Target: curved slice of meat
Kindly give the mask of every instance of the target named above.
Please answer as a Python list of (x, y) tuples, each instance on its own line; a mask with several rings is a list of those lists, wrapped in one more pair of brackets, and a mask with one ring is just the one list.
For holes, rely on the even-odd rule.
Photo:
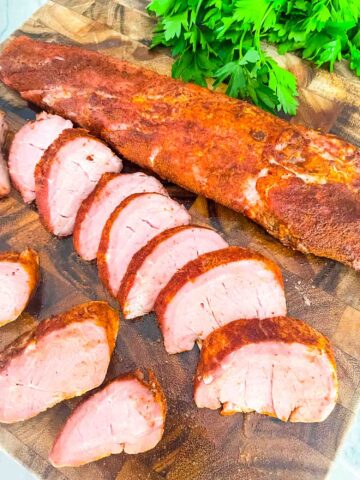
[(119, 172), (122, 167), (122, 162), (105, 144), (82, 129), (69, 129), (63, 131), (60, 135), (45, 152), (35, 169), (35, 179), (36, 201), (42, 223), (52, 234), (59, 236), (69, 236), (73, 231), (76, 216), (82, 202), (92, 191), (101, 177), (106, 172)]
[(79, 466), (113, 454), (124, 452), (130, 454), (145, 452), (155, 447), (162, 437), (164, 429), (166, 414), (166, 401), (161, 388), (153, 373), (149, 370), (149, 382), (145, 381), (140, 371), (135, 372), (115, 378), (99, 391), (80, 404), (69, 417), (56, 439), (49, 457), (52, 464), (57, 467), (70, 466)]
[(155, 237), (142, 248), (132, 259), (122, 282), (118, 295), (118, 299), (126, 319), (136, 318), (151, 311), (160, 292), (166, 285), (174, 274), (187, 263), (204, 253), (225, 248), (229, 245), (218, 233), (211, 229), (198, 226), (191, 225), (177, 227), (165, 231)]
[(8, 169), (7, 164), (3, 155), (1, 151), (3, 144), (4, 144), (8, 128), (7, 124), (5, 120), (5, 113), (0, 110), (0, 198), (8, 195), (11, 189)]
[(264, 318), (286, 314), (286, 304), (281, 271), (275, 263), (259, 254), (239, 247), (229, 247), (224, 249), (203, 254), (186, 265), (174, 275), (158, 296), (154, 308), (163, 334), (165, 346), (168, 353), (177, 353), (192, 349), (195, 341), (202, 340), (213, 330), (238, 318)]
[(335, 406), (338, 388), (335, 359), (327, 338), (302, 321), (284, 317), (275, 317), (268, 319), (236, 320), (212, 332), (203, 343), (196, 375), (194, 396), (197, 407), (215, 409), (222, 407), (221, 414), (227, 415), (239, 412), (255, 411), (259, 413), (276, 417), (284, 421), (299, 422), (318, 422), (326, 419)]
[(6, 252), (0, 253), (0, 302), (1, 306), (0, 317), (0, 327), (15, 320), (23, 311), (26, 307), (31, 297), (37, 286), (40, 277), (39, 264), (39, 259), (38, 254), (33, 250), (27, 249), (20, 253), (14, 252)]
[(27, 122), (15, 135), (10, 148), (9, 157), (9, 169), (12, 182), (15, 187), (20, 193), (27, 204), (35, 200), (35, 182), (34, 175), (35, 167), (40, 160), (45, 151), (60, 134), (64, 129), (68, 129), (73, 126), (72, 122), (57, 115), (53, 115), (42, 112), (36, 116), (36, 121)]
[(125, 198), (134, 193), (151, 192), (161, 193), (167, 195), (166, 190), (158, 179), (140, 172), (130, 174), (116, 174), (108, 173), (104, 174), (93, 191), (82, 203), (77, 215), (73, 235), (74, 247), (77, 253), (85, 260), (92, 260), (96, 258), (102, 232), (106, 222), (110, 215), (114, 210)]
[(190, 224), (191, 216), (184, 207), (170, 198), (158, 193), (140, 193), (129, 196), (116, 208), (107, 221), (103, 230), (98, 252), (97, 261), (100, 278), (114, 297), (117, 295), (122, 281), (132, 257), (150, 240), (158, 234), (167, 229), (177, 226)]
[(119, 325), (119, 315), (105, 302), (96, 301), (78, 305), (66, 312), (41, 321), (37, 327), (21, 336), (0, 353), (0, 422), (11, 423), (28, 419), (64, 400), (78, 396), (100, 385), (104, 380), (114, 347)]

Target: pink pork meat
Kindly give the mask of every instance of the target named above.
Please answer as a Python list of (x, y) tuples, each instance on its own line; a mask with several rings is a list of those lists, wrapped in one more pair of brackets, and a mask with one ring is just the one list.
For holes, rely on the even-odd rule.
[(42, 222), (51, 233), (58, 236), (67, 236), (72, 234), (76, 216), (82, 202), (92, 191), (103, 174), (107, 172), (119, 172), (122, 167), (122, 161), (102, 142), (81, 129), (69, 129), (63, 131), (46, 151), (37, 165), (35, 171), (36, 202)]
[(68, 129), (72, 127), (72, 122), (57, 115), (53, 115), (42, 112), (36, 116), (36, 120), (26, 123), (16, 134), (10, 147), (9, 160), (9, 169), (12, 182), (15, 187), (21, 194), (25, 202), (29, 203), (35, 200), (35, 183), (34, 174), (35, 168), (41, 157), (45, 151), (60, 134), (64, 129)]
[(152, 311), (157, 297), (161, 291), (170, 280), (173, 275), (187, 263), (204, 253), (225, 248), (229, 245), (218, 233), (211, 229), (192, 225), (176, 227), (165, 231), (156, 236), (149, 242), (132, 258), (120, 288), (118, 298), (125, 318), (129, 319), (138, 317)]
[(164, 230), (177, 226), (190, 224), (191, 216), (183, 206), (168, 197), (158, 193), (141, 193), (131, 195), (124, 200), (114, 211), (106, 222), (102, 235), (97, 256), (98, 269), (100, 278), (113, 296), (117, 296), (121, 283), (132, 258), (146, 243)]
[(155, 447), (162, 437), (164, 429), (166, 413), (166, 402), (162, 391), (153, 373), (149, 370), (149, 382), (145, 381), (140, 371), (116, 378), (96, 393), (80, 404), (70, 416), (55, 440), (49, 459), (55, 467), (72, 466), (79, 466), (113, 454), (124, 452), (130, 454), (145, 452)]
[(42, 321), (37, 327), (21, 336), (0, 353), (0, 422), (11, 423), (28, 419), (64, 400), (81, 395), (101, 384), (105, 378), (119, 327), (119, 316), (106, 302), (96, 301), (78, 305), (66, 312)]
[(239, 247), (229, 247), (224, 249), (203, 254), (196, 259), (188, 263), (174, 275), (158, 296), (154, 309), (157, 315), (160, 328), (163, 334), (166, 351), (171, 354), (193, 349), (194, 342), (204, 340), (211, 331), (238, 318), (264, 318), (286, 314), (286, 304), (282, 277), (280, 269), (275, 263), (259, 254)]
[(297, 422), (319, 422), (325, 420), (334, 408), (337, 397), (338, 386), (335, 359), (327, 338), (302, 321), (284, 317), (276, 317), (268, 319), (236, 320), (212, 332), (203, 343), (196, 375), (194, 396), (197, 407), (215, 409), (222, 407), (221, 415), (229, 415), (238, 412), (255, 412), (276, 417), (284, 421)]
[(76, 218), (73, 235), (74, 247), (77, 253), (85, 260), (89, 261), (95, 259), (97, 254), (103, 228), (110, 215), (114, 210), (125, 198), (134, 193), (151, 192), (161, 193), (167, 195), (166, 190), (158, 180), (141, 172), (130, 174), (118, 174), (108, 173), (104, 174), (91, 194), (83, 201)]
[(26, 307), (38, 284), (40, 275), (39, 268), (39, 256), (34, 250), (28, 249), (20, 253), (14, 252), (4, 252), (0, 254), (0, 302), (1, 306), (0, 317), (0, 327), (15, 320), (23, 311)]

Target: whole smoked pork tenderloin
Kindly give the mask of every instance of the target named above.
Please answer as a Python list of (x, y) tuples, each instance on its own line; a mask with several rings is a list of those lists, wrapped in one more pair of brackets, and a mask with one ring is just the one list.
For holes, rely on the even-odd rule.
[(166, 414), (166, 401), (161, 388), (153, 373), (149, 370), (149, 382), (146, 381), (139, 370), (133, 373), (117, 377), (100, 390), (79, 404), (67, 420), (55, 441), (49, 457), (52, 464), (57, 467), (71, 466), (76, 467), (122, 451), (129, 454), (135, 454), (147, 451), (155, 447), (163, 436)]
[(229, 415), (238, 412), (256, 412), (292, 422), (319, 422), (325, 420), (332, 411), (336, 403), (338, 388), (335, 359), (327, 338), (302, 321), (286, 317), (275, 317), (267, 319), (236, 320), (212, 332), (203, 343), (196, 375), (194, 396), (197, 407), (215, 409), (222, 407), (221, 415)]
[(26, 249), (20, 253), (14, 252), (4, 252), (0, 253), (0, 294), (1, 300), (0, 327), (17, 319), (22, 312), (23, 312), (37, 287), (40, 278), (39, 259), (38, 253), (31, 249)]
[(286, 303), (282, 275), (278, 266), (270, 260), (255, 252), (239, 247), (229, 247), (201, 255), (188, 263), (175, 274), (157, 297), (154, 308), (163, 337), (166, 351), (170, 354), (178, 353), (193, 349), (194, 343), (204, 340), (214, 329), (239, 318), (265, 318), (275, 316), (286, 315)]
[(37, 327), (21, 336), (0, 353), (0, 423), (11, 423), (28, 419), (64, 400), (79, 396), (101, 384), (105, 377), (114, 347), (119, 325), (119, 316), (106, 302), (94, 301), (75, 306), (68, 311), (49, 318), (40, 322)]
[(284, 243), (303, 252), (331, 258), (360, 270), (360, 222), (359, 175), (360, 153), (358, 148), (337, 137), (286, 122), (246, 102), (237, 100), (195, 85), (182, 82), (102, 54), (77, 47), (39, 42), (25, 37), (19, 37), (10, 41), (0, 57), (0, 79), (7, 85), (18, 91), (22, 97), (42, 107), (72, 120), (107, 141), (125, 158), (157, 173), (161, 177), (246, 215)]

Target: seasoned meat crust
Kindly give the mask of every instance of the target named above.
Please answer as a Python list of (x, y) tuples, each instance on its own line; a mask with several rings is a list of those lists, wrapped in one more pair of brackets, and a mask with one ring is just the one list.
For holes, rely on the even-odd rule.
[(201, 194), (248, 216), (285, 244), (301, 251), (337, 260), (360, 270), (360, 230), (359, 181), (360, 153), (358, 148), (336, 137), (288, 123), (245, 102), (190, 84), (184, 83), (98, 53), (79, 48), (38, 42), (22, 36), (11, 41), (0, 57), (0, 78), (7, 85), (17, 90), (27, 100), (73, 120), (106, 140), (126, 158), (193, 192)]

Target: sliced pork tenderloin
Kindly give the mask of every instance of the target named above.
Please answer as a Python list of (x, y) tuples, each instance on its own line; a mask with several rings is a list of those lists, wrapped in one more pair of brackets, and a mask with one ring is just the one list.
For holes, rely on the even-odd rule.
[(284, 421), (297, 422), (319, 422), (326, 419), (335, 406), (338, 388), (335, 359), (327, 338), (302, 321), (284, 317), (275, 317), (268, 319), (243, 319), (232, 322), (212, 332), (203, 343), (196, 375), (194, 396), (197, 407), (215, 409), (222, 407), (221, 414), (227, 415), (239, 412), (255, 411), (259, 413), (276, 417)]
[(204, 340), (211, 331), (238, 318), (264, 318), (286, 314), (286, 304), (281, 271), (275, 263), (259, 254), (239, 247), (229, 247), (224, 249), (206, 253), (188, 263), (174, 275), (158, 296), (154, 307), (164, 339), (166, 351), (171, 354), (193, 349), (195, 341)]
[(72, 466), (79, 466), (113, 454), (124, 452), (130, 454), (145, 452), (155, 447), (163, 436), (166, 414), (166, 401), (161, 388), (153, 373), (149, 370), (149, 382), (145, 381), (139, 370), (116, 378), (96, 393), (80, 404), (70, 416), (55, 440), (49, 459), (55, 467)]
[(34, 172), (37, 164), (45, 151), (60, 134), (64, 129), (68, 129), (72, 127), (72, 122), (57, 115), (53, 115), (42, 112), (36, 116), (36, 120), (27, 122), (15, 135), (10, 148), (9, 157), (9, 169), (12, 182), (15, 187), (20, 193), (27, 204), (35, 200), (35, 185)]
[(26, 307), (38, 284), (40, 276), (39, 265), (39, 259), (38, 254), (33, 250), (27, 249), (20, 253), (14, 252), (6, 252), (0, 253), (0, 294), (1, 300), (0, 327), (17, 319)]
[(136, 318), (151, 311), (160, 292), (170, 280), (173, 275), (187, 263), (204, 253), (225, 248), (229, 245), (218, 233), (211, 229), (197, 226), (191, 225), (176, 227), (162, 232), (145, 245), (132, 259), (122, 282), (118, 295), (118, 299), (126, 319)]
[(95, 259), (97, 254), (102, 232), (106, 222), (110, 215), (114, 210), (125, 198), (134, 193), (153, 192), (161, 193), (167, 195), (166, 190), (158, 180), (141, 172), (130, 174), (118, 174), (108, 173), (104, 174), (93, 191), (82, 203), (77, 215), (73, 235), (74, 247), (77, 253), (85, 260), (89, 261)]
[(36, 201), (42, 223), (52, 234), (59, 236), (67, 236), (72, 234), (76, 216), (82, 202), (92, 191), (103, 174), (107, 172), (119, 172), (122, 167), (122, 162), (105, 144), (82, 129), (69, 129), (63, 131), (45, 152), (35, 169), (35, 179)]
[(189, 224), (191, 220), (190, 215), (184, 207), (167, 196), (157, 193), (140, 193), (131, 195), (124, 200), (113, 212), (107, 221), (103, 230), (97, 256), (97, 261), (100, 279), (112, 294), (116, 298), (122, 281), (132, 257), (151, 239), (163, 231), (172, 227)]
[(8, 129), (8, 126), (5, 119), (5, 113), (0, 110), (0, 198), (7, 196), (10, 192), (11, 188), (9, 176), (8, 167), (4, 156), (1, 150), (4, 144)]
[(79, 305), (66, 312), (41, 321), (37, 327), (20, 337), (0, 353), (0, 422), (11, 423), (28, 419), (64, 400), (78, 396), (100, 385), (105, 377), (114, 347), (119, 325), (119, 315), (105, 302), (96, 301)]

